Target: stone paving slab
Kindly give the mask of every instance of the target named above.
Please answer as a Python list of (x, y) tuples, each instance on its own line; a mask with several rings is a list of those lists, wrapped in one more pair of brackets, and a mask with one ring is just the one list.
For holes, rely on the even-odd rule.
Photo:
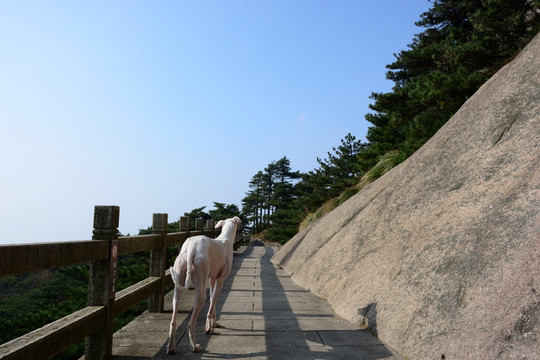
[(194, 297), (193, 289), (182, 295), (178, 316), (177, 341), (177, 354), (171, 355), (166, 354), (169, 324), (172, 313), (172, 292), (166, 295), (165, 313), (145, 313), (116, 333), (113, 340), (113, 358), (125, 360), (148, 359), (365, 359), (403, 359), (365, 330), (336, 316), (326, 301), (297, 286), (284, 271), (269, 262), (276, 249), (269, 247), (243, 247), (235, 253), (233, 269), (225, 284), (217, 305), (218, 321), (222, 326), (211, 336), (204, 334), (204, 325), (209, 301), (198, 316), (196, 339), (204, 349), (199, 353), (192, 353), (189, 348), (187, 325), (193, 304)]

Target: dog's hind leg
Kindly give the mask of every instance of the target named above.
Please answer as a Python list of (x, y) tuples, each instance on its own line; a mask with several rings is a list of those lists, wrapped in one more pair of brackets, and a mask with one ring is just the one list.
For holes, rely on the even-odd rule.
[(172, 306), (173, 304), (173, 309), (169, 332), (169, 339), (167, 347), (167, 353), (172, 354), (176, 353), (176, 349), (175, 336), (177, 325), (177, 314), (178, 308), (181, 292), (181, 290), (175, 287), (174, 292)]
[(210, 297), (210, 305), (209, 310), (207, 315), (206, 326), (205, 328), (206, 334), (213, 334), (213, 329), (220, 326), (216, 320), (216, 309), (217, 301), (223, 285), (224, 279), (211, 279), (210, 286), (211, 291), (210, 292), (211, 296)]
[(195, 329), (197, 317), (204, 305), (206, 298), (206, 279), (208, 278), (209, 268), (209, 261), (207, 257), (203, 256), (194, 259), (193, 268), (192, 281), (195, 288), (195, 296), (194, 307), (188, 326), (188, 331), (191, 350), (194, 352), (200, 352), (202, 349), (200, 345), (196, 343), (195, 336)]
[(169, 332), (169, 339), (167, 347), (167, 353), (174, 354), (176, 351), (175, 335), (177, 326), (177, 315), (179, 302), (182, 291), (177, 285), (183, 284), (185, 282), (186, 272), (186, 265), (185, 260), (179, 257), (175, 262), (174, 266), (171, 269), (171, 276), (175, 285), (173, 298), (172, 305), (173, 309)]

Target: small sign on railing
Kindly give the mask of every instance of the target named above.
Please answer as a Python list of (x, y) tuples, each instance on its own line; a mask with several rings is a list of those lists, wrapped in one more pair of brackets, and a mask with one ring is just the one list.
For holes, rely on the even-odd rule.
[(119, 240), (114, 238), (111, 242), (111, 255), (110, 262), (109, 281), (108, 298), (111, 299), (115, 297), (116, 285), (117, 274), (118, 254), (118, 246)]

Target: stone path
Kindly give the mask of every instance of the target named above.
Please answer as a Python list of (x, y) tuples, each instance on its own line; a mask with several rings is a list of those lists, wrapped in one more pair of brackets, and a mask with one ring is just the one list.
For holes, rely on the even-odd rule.
[(218, 321), (222, 326), (211, 336), (204, 334), (204, 324), (209, 301), (198, 316), (196, 338), (203, 348), (201, 353), (192, 353), (189, 349), (187, 325), (193, 304), (193, 289), (183, 295), (178, 316), (177, 343), (177, 355), (166, 355), (167, 333), (170, 321), (172, 292), (166, 295), (165, 313), (145, 313), (115, 334), (113, 342), (114, 359), (132, 360), (139, 359), (355, 359), (402, 359), (366, 331), (336, 316), (326, 301), (295, 285), (287, 274), (269, 261), (276, 249), (262, 246), (249, 246), (235, 252), (232, 272), (225, 284), (217, 307)]

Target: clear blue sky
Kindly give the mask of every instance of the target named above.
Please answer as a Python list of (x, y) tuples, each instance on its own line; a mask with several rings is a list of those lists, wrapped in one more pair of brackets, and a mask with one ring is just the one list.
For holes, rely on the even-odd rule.
[(153, 212), (167, 212), (171, 222), (196, 207), (212, 208), (213, 201), (240, 205), (253, 174), (286, 155), (293, 169), (306, 172), (317, 167), (316, 157), (325, 158), (348, 132), (365, 140), (371, 92), (390, 91), (392, 83), (385, 79), (386, 65), (394, 61), (394, 54), (406, 49), (415, 34), (423, 30), (413, 25), (431, 5), (427, 0), (389, 0), (385, 1), (341, 0), (61, 1), (0, 1), (0, 243), (82, 240), (91, 238), (94, 205), (120, 205), (120, 232), (134, 234), (150, 225)]

